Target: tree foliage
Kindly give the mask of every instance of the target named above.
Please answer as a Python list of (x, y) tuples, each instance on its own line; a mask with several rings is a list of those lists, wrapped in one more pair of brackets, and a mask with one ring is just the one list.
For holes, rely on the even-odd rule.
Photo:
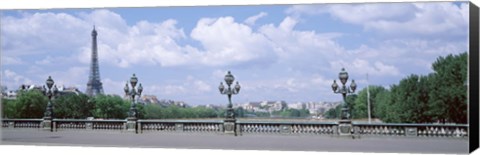
[(48, 99), (47, 97), (43, 95), (43, 93), (37, 90), (32, 90), (30, 91), (25, 91), (19, 92), (17, 98), (14, 103), (14, 107), (15, 111), (16, 112), (15, 117), (20, 118), (42, 118), (44, 115), (45, 110), (48, 103)]
[(15, 100), (8, 99), (2, 98), (2, 108), (1, 106), (2, 112), (2, 117), (5, 118), (14, 118), (16, 117)]
[(285, 109), (285, 110), (273, 112), (273, 115), (277, 115), (282, 117), (291, 118), (304, 118), (310, 116), (310, 114), (308, 110), (304, 109)]
[(94, 116), (98, 118), (110, 119), (114, 118), (118, 119), (119, 118), (126, 118), (129, 110), (130, 104), (131, 103), (123, 99), (119, 96), (109, 95), (98, 95), (93, 98), (93, 100), (95, 107)]
[[(467, 69), (468, 61), (467, 63), (468, 57), (467, 53), (463, 53), (458, 55), (453, 55), (451, 54), (445, 57), (439, 57), (432, 65), (433, 70), (435, 71), (432, 77), (432, 83), (435, 85), (432, 85), (430, 93), (429, 92), (430, 98), (429, 111), (433, 118), (435, 120), (443, 122), (450, 122), (467, 123), (467, 85), (466, 87), (468, 67)], [(479, 80), (477, 79), (470, 79), (473, 80)]]
[(157, 105), (150, 104), (145, 106), (145, 118), (148, 119), (164, 119), (185, 118), (212, 118), (219, 117), (216, 110), (208, 108), (199, 106), (199, 107), (186, 108), (180, 107), (173, 105), (166, 107), (164, 107)]
[[(376, 86), (370, 88), (372, 111), (372, 116), (380, 119), (385, 122), (406, 123), (433, 123), (437, 122), (446, 123), (467, 123), (467, 88), (466, 84), (467, 80), (467, 61), (468, 57), (467, 53), (462, 53), (458, 55), (449, 55), (445, 57), (440, 57), (431, 65), (434, 72), (427, 75), (417, 75), (413, 74), (404, 78), (397, 84), (391, 85), (389, 91)], [(354, 118), (366, 118), (366, 90), (364, 89), (359, 92), (358, 96), (352, 109)], [(329, 111), (331, 116), (333, 112)]]
[(329, 110), (324, 113), (324, 117), (328, 119), (336, 119), (340, 118), (341, 108), (344, 106), (340, 104), (341, 105), (338, 105), (334, 108), (329, 109)]
[(94, 102), (90, 100), (90, 99), (87, 95), (83, 94), (78, 95), (74, 94), (68, 94), (58, 97), (53, 101), (55, 117), (58, 118), (68, 118), (79, 119), (77, 118), (83, 119), (88, 117), (92, 117), (95, 110), (95, 106)]
[[(353, 110), (354, 108), (353, 114), (354, 112), (353, 118), (368, 118), (368, 97), (367, 88), (365, 88), (358, 92), (358, 94), (357, 99), (353, 101)], [(371, 85), (373, 86), (369, 86), (370, 96), (370, 104), (371, 116), (374, 117), (378, 117), (376, 113), (375, 113), (373, 109), (377, 106), (376, 103), (376, 99), (378, 94), (387, 90), (383, 87), (381, 86), (377, 86)]]

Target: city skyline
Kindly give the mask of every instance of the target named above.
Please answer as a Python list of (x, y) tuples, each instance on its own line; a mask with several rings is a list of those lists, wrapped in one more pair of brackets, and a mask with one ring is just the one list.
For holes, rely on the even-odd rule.
[(105, 93), (123, 95), (124, 84), (135, 73), (144, 88), (143, 94), (156, 96), (160, 99), (182, 100), (191, 105), (206, 104), (227, 104), (227, 98), (219, 93), (217, 88), (227, 71), (231, 71), (242, 87), (239, 94), (232, 97), (233, 103), (244, 103), (250, 101), (283, 100), (289, 103), (315, 101), (341, 101), (341, 96), (333, 93), (330, 86), (337, 79), (341, 68), (345, 67), (350, 76), (348, 86), (353, 78), (358, 86), (357, 90), (363, 89), (367, 85), (366, 76), (368, 72), (371, 85), (391, 86), (410, 74), (419, 74), (424, 75), (433, 72), (430, 66), (437, 57), (464, 52), (468, 50), (468, 3), (454, 2), (432, 2), (424, 3), (333, 4), (301, 5), (224, 6), (91, 9), (21, 10), (3, 11), (1, 16), (2, 82), (11, 90), (22, 84), (43, 84), (50, 74), (57, 85), (73, 86), (85, 91), (89, 71), (91, 47), (90, 34), (94, 24), (98, 33), (98, 50), (101, 76)]

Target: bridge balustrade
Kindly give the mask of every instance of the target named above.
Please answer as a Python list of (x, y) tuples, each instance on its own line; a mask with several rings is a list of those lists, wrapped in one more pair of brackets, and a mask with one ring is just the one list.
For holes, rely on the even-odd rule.
[(223, 121), (214, 121), (208, 120), (210, 121), (200, 120), (138, 120), (137, 122), (141, 133), (144, 132), (154, 131), (159, 132), (223, 132)]
[[(368, 137), (382, 136), (399, 137), (436, 137), (459, 138), (464, 138), (468, 137), (468, 125), (464, 124), (410, 124), (380, 123), (369, 124), (367, 123), (357, 123), (353, 122), (351, 131), (353, 136)], [(338, 135), (338, 123), (326, 122), (305, 122), (285, 121), (281, 122), (277, 121), (265, 121), (237, 120), (236, 125), (236, 131), (237, 135), (250, 134), (262, 134), (317, 135)], [(138, 133), (149, 132), (189, 132), (212, 133), (224, 133), (223, 120), (137, 120), (137, 129)], [(126, 120), (97, 120), (75, 119), (52, 119), (54, 131), (71, 130), (91, 130), (122, 131), (126, 130)], [(2, 119), (2, 128), (41, 128), (43, 119)]]
[(358, 135), (367, 136), (395, 136), (418, 137), (457, 137), (461, 138), (464, 137), (468, 137), (468, 125), (462, 124), (406, 124), (384, 123), (373, 124), (361, 123), (354, 123), (353, 126), (354, 134)]
[(53, 121), (54, 125), (54, 129), (55, 131), (62, 130), (124, 130), (126, 121), (124, 120), (94, 120), (74, 119), (54, 119)]
[(302, 134), (325, 135), (332, 135), (336, 133), (337, 125), (336, 123), (320, 122), (237, 122), (237, 132), (244, 134)]
[(42, 124), (43, 120), (44, 119), (2, 119), (2, 127), (5, 128), (40, 128)]

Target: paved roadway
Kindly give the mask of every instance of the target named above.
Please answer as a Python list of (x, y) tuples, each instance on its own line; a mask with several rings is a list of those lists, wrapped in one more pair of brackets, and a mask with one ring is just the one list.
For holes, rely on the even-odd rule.
[(240, 150), (267, 150), (290, 151), (317, 151), (340, 152), (376, 152), (387, 153), (391, 152), (402, 153), (440, 153), (467, 154), (468, 150), (468, 139), (422, 138), (404, 138), (366, 137), (354, 139), (342, 137), (338, 137), (311, 135), (284, 135), (262, 134), (248, 134), (242, 136), (224, 135), (216, 133), (164, 133), (154, 132), (140, 134), (130, 133), (123, 131), (65, 131), (51, 132), (34, 129), (2, 129), (2, 144), (17, 145), (29, 145), (33, 144), (37, 145), (76, 146), (109, 146), (130, 147), (153, 148), (171, 148), (194, 149), (217, 149)]

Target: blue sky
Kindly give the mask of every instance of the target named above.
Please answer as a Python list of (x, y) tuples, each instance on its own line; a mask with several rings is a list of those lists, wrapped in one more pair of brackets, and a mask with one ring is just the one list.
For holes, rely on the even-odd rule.
[(355, 4), (279, 5), (242, 6), (174, 7), (87, 9), (23, 10), (2, 11), (1, 20), (1, 37), (2, 83), (10, 89), (16, 89), (22, 84), (42, 85), (50, 74), (57, 85), (74, 86), (84, 92), (88, 80), (91, 40), (90, 34), (94, 23), (98, 33), (98, 47), (101, 77), (106, 94), (121, 94), (126, 81), (135, 73), (144, 87), (144, 95), (155, 95), (160, 99), (169, 99), (187, 102), (189, 104), (223, 104), (227, 101), (225, 96), (219, 94), (217, 87), (229, 69), (243, 87), (239, 94), (233, 97), (233, 101), (240, 104), (249, 101), (276, 100), (284, 100), (288, 102), (305, 101), (340, 101), (342, 96), (332, 93), (330, 86), (343, 66), (349, 72), (351, 79), (355, 79), (360, 90), (366, 86), (366, 73), (370, 75), (370, 84), (388, 86), (411, 74), (420, 74), (425, 75), (432, 72), (430, 65), (437, 57), (464, 52), (468, 49), (468, 3), (429, 2), (427, 3), (377, 3)]

